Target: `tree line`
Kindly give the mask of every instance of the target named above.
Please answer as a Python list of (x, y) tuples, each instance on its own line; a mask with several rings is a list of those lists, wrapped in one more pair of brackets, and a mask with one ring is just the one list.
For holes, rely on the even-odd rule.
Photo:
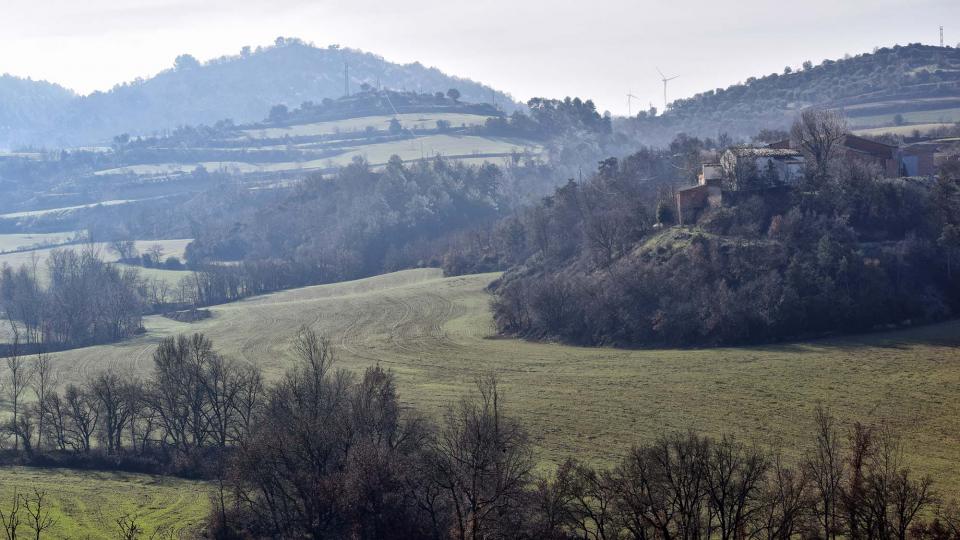
[(94, 249), (86, 248), (78, 252), (71, 249), (52, 250), (47, 261), (47, 284), (40, 278), (38, 264), (24, 265), (17, 269), (4, 265), (0, 272), (0, 304), (13, 334), (12, 349), (21, 346), (46, 346), (54, 348), (69, 346), (82, 346), (120, 340), (142, 330), (142, 316), (146, 308), (148, 283), (141, 279), (136, 269), (118, 267), (103, 261)]
[(786, 540), (791, 538), (905, 540), (952, 540), (960, 537), (960, 510), (937, 495), (933, 481), (909, 468), (904, 440), (886, 424), (856, 423), (846, 425), (819, 406), (796, 459), (728, 435), (712, 437), (690, 431), (669, 432), (637, 445), (610, 467), (597, 467), (571, 456), (548, 474), (538, 473), (532, 441), (493, 373), (477, 377), (475, 388), (434, 420), (401, 403), (393, 373), (373, 365), (359, 375), (338, 367), (330, 341), (303, 327), (293, 341), (294, 363), (276, 383), (265, 383), (258, 367), (222, 357), (203, 334), (165, 338), (153, 353), (153, 373), (145, 379), (107, 369), (61, 389), (48, 356), (9, 356), (3, 389), (9, 405), (4, 442), (32, 464), (141, 469), (210, 479), (212, 507), (206, 534), (218, 538), (413, 538), (669, 539)]

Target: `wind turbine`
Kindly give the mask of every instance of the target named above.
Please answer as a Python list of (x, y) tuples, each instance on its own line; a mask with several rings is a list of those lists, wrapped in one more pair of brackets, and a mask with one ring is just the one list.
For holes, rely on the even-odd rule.
[(657, 67), (657, 70), (661, 77), (663, 83), (664, 89), (664, 111), (666, 111), (668, 105), (667, 96), (667, 83), (672, 80), (677, 79), (680, 75), (667, 78)]
[(632, 103), (631, 99), (640, 99), (640, 98), (628, 92), (626, 95), (627, 99), (628, 109), (628, 117), (632, 117), (632, 109), (631, 105)]

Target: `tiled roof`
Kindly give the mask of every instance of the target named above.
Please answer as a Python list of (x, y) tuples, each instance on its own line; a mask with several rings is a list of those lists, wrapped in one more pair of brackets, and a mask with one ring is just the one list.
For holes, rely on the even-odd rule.
[(795, 158), (803, 156), (800, 152), (792, 149), (769, 148), (765, 147), (762, 148), (754, 147), (741, 146), (730, 148), (731, 152), (738, 157), (762, 157), (785, 158)]

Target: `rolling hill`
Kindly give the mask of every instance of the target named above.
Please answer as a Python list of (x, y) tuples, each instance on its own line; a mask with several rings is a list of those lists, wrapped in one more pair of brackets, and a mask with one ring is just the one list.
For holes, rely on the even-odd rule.
[(16, 110), (5, 115), (0, 104), (0, 148), (27, 145), (62, 147), (102, 143), (121, 133), (148, 134), (185, 125), (210, 124), (228, 118), (240, 123), (261, 120), (272, 106), (282, 104), (293, 107), (307, 101), (319, 102), (326, 98), (338, 98), (344, 94), (344, 64), (349, 65), (350, 92), (358, 91), (363, 84), (432, 93), (457, 88), (465, 101), (488, 101), (492, 98), (509, 111), (516, 106), (509, 96), (473, 81), (452, 76), (417, 63), (402, 65), (390, 62), (373, 54), (335, 46), (320, 48), (296, 39), (279, 38), (274, 46), (252, 50), (245, 48), (239, 55), (219, 58), (202, 63), (189, 55), (178, 56), (174, 67), (148, 79), (119, 84), (109, 91), (79, 97), (57, 86), (11, 78), (0, 83), (0, 98), (4, 97), (3, 87), (28, 87), (30, 99), (20, 97)]
[(634, 350), (574, 347), (496, 337), (486, 288), (499, 274), (483, 274), (446, 278), (437, 269), (417, 269), (362, 280), (290, 290), (211, 308), (214, 317), (195, 323), (180, 323), (159, 316), (145, 319), (146, 334), (125, 342), (55, 353), (64, 382), (79, 381), (107, 367), (147, 374), (152, 370), (151, 354), (159, 338), (180, 333), (204, 332), (224, 354), (262, 366), (270, 380), (280, 375), (292, 362), (291, 339), (300, 325), (308, 325), (335, 343), (340, 366), (358, 372), (377, 363), (396, 372), (401, 400), (433, 416), (469, 389), (476, 375), (490, 369), (500, 373), (507, 405), (530, 430), (542, 466), (547, 468), (572, 455), (596, 463), (610, 463), (634, 444), (672, 430), (697, 429), (709, 434), (732, 433), (745, 440), (782, 448), (788, 458), (797, 458), (813, 424), (812, 410), (816, 403), (828, 403), (840, 420), (884, 420), (904, 434), (909, 462), (919, 471), (932, 474), (946, 498), (960, 494), (960, 478), (954, 464), (960, 456), (960, 405), (953, 397), (960, 388), (960, 323), (954, 322), (908, 330), (764, 347)]

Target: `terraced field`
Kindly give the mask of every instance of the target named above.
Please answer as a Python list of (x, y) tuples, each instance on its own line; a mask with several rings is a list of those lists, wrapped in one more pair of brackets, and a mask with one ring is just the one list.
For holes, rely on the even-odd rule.
[(855, 129), (854, 133), (861, 136), (872, 137), (880, 136), (886, 134), (890, 134), (908, 136), (917, 131), (923, 134), (942, 128), (949, 128), (954, 124), (948, 123), (936, 123), (909, 124), (898, 126), (881, 127), (877, 128)]
[[(951, 123), (960, 121), (960, 108), (949, 108), (945, 109), (913, 111), (908, 111), (900, 114), (905, 122), (917, 124), (944, 123)], [(852, 128), (868, 128), (888, 125), (893, 125), (895, 114), (885, 114), (865, 116), (852, 116), (848, 120)]]
[(454, 127), (483, 125), (490, 116), (473, 114), (455, 113), (402, 113), (397, 115), (386, 115), (359, 117), (347, 119), (296, 125), (285, 127), (275, 127), (244, 130), (244, 134), (251, 139), (278, 139), (286, 137), (330, 135), (339, 133), (360, 132), (369, 127), (379, 130), (386, 130), (389, 126), (391, 119), (397, 118), (403, 127), (410, 129), (435, 129), (437, 120), (444, 120)]
[(83, 539), (110, 539), (119, 538), (116, 520), (124, 515), (134, 518), (143, 529), (143, 538), (180, 538), (182, 532), (194, 532), (202, 526), (209, 507), (208, 488), (204, 483), (171, 478), (132, 474), (40, 469), (14, 467), (0, 469), (0, 510), (6, 512), (15, 493), (32, 495), (34, 489), (44, 492), (57, 523), (44, 538)]
[(289, 342), (299, 325), (308, 324), (335, 342), (342, 366), (358, 371), (380, 362), (398, 375), (402, 400), (434, 416), (470, 388), (475, 375), (493, 369), (502, 375), (509, 407), (528, 425), (544, 467), (572, 455), (602, 463), (613, 460), (633, 444), (668, 430), (693, 428), (717, 435), (722, 429), (748, 440), (782, 447), (787, 456), (798, 456), (803, 450), (800, 440), (809, 440), (813, 405), (822, 401), (843, 419), (883, 419), (906, 435), (912, 464), (934, 475), (946, 496), (960, 495), (960, 353), (960, 322), (886, 333), (774, 346), (701, 350), (642, 350), (588, 349), (496, 338), (485, 288), (497, 274), (444, 278), (437, 269), (406, 271), (353, 282), (287, 291), (213, 308), (214, 318), (189, 325), (155, 317), (146, 320), (147, 334), (127, 342), (60, 353), (55, 356), (66, 380), (78, 380), (103, 368), (130, 369), (143, 374), (150, 373), (152, 349), (159, 338), (179, 332), (205, 332), (224, 353), (262, 365), (270, 377), (278, 375), (290, 362)]
[(406, 162), (441, 155), (447, 157), (475, 160), (474, 156), (492, 156), (486, 160), (496, 162), (496, 156), (505, 156), (513, 152), (527, 152), (538, 153), (542, 151), (541, 147), (528, 141), (518, 139), (449, 134), (438, 134), (410, 139), (346, 147), (336, 156), (312, 160), (262, 163), (239, 161), (213, 161), (182, 163), (165, 163), (134, 165), (98, 171), (96, 175), (131, 174), (150, 176), (175, 175), (194, 171), (198, 166), (210, 171), (224, 171), (242, 174), (255, 173), (271, 173), (316, 170), (348, 165), (357, 156), (363, 157), (373, 166), (385, 165), (392, 155), (397, 155)]

